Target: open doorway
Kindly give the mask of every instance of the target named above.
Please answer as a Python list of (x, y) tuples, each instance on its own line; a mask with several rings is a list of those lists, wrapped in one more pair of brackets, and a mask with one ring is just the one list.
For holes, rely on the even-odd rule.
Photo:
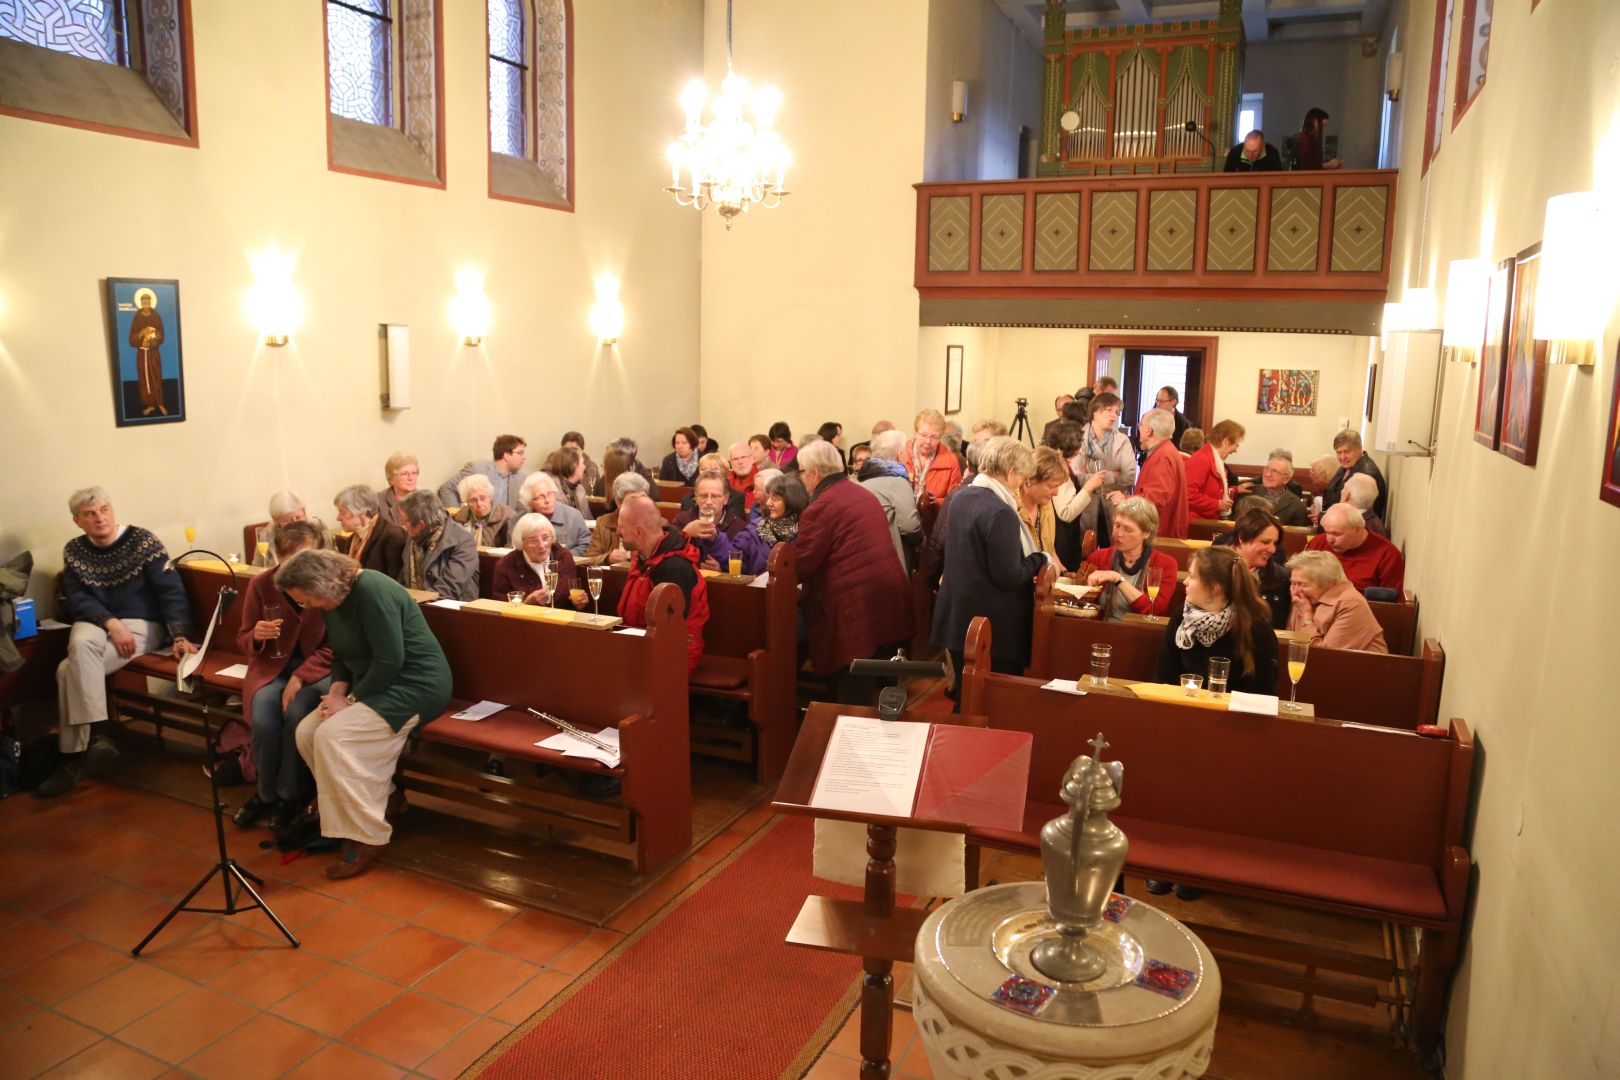
[(1092, 334), (1088, 345), (1096, 374), (1107, 372), (1118, 379), (1125, 412), (1121, 423), (1133, 430), (1142, 414), (1153, 407), (1161, 387), (1174, 387), (1189, 425), (1208, 429), (1213, 421), (1213, 403), (1218, 339), (1214, 337)]

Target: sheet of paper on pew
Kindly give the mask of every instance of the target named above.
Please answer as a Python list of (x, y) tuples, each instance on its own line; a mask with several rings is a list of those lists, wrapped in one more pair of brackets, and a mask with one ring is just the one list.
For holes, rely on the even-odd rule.
[(1021, 829), (1033, 736), (1029, 733), (944, 724), (896, 723), (866, 717), (838, 716), (808, 804), (823, 809), (926, 821), (953, 822), (981, 828)]
[(232, 678), (237, 679), (244, 679), (250, 669), (246, 663), (238, 663), (221, 669), (216, 673), (216, 677)]
[(1279, 716), (1280, 698), (1274, 695), (1252, 694), (1233, 690), (1228, 703), (1229, 711), (1251, 713), (1270, 716)]
[(1042, 685), (1042, 689), (1051, 690), (1078, 696), (1085, 696), (1086, 692), (1079, 688), (1079, 680), (1055, 678)]
[(770, 576), (768, 570), (756, 576), (748, 583), (750, 587), (761, 588), (765, 588), (770, 583)]
[(465, 602), (444, 598), (432, 600), (428, 606), (432, 606), (452, 610), (460, 610)]
[(223, 589), (216, 598), (216, 606), (210, 617), (203, 641), (197, 651), (181, 657), (177, 666), (176, 685), (181, 692), (186, 693), (192, 690), (190, 679), (192, 675), (200, 669), (210, 646), (213, 632), (220, 619), (227, 597)]
[(591, 734), (594, 738), (615, 748), (611, 751), (594, 746), (567, 732), (561, 732), (535, 744), (539, 747), (560, 752), (565, 757), (574, 757), (595, 760), (610, 767), (618, 767), (620, 762), (618, 730), (610, 727)]
[(484, 700), (450, 715), (452, 719), (475, 722), (496, 714), (508, 708), (507, 704)]

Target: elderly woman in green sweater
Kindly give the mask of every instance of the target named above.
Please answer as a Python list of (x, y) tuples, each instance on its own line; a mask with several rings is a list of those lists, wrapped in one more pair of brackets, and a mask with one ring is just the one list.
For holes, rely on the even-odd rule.
[(391, 838), (389, 804), (396, 764), (411, 730), (438, 717), (450, 699), (452, 680), (449, 665), (415, 601), (399, 583), (333, 551), (301, 550), (276, 572), (276, 585), (299, 604), (322, 611), (333, 655), (330, 688), (315, 712), (307, 716), (296, 731), (297, 748), (315, 775), (323, 835), (344, 840), (340, 861), (326, 868), (327, 877), (340, 880), (361, 874), (381, 856)]

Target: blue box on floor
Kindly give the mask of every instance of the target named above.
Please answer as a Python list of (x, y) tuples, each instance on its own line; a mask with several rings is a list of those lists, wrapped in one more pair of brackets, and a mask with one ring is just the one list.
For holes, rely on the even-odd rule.
[(36, 636), (38, 631), (35, 607), (34, 601), (30, 598), (20, 598), (15, 603), (16, 626), (13, 638), (19, 641)]

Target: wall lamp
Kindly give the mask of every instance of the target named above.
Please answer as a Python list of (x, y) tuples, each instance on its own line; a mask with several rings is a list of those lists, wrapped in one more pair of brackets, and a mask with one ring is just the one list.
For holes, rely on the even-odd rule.
[(304, 313), (304, 303), (293, 282), (293, 273), (296, 263), (294, 256), (271, 247), (257, 256), (249, 257), (254, 279), (245, 299), (246, 315), (257, 330), (264, 345), (272, 347), (286, 346), (301, 324)]
[(966, 114), (968, 94), (968, 84), (962, 80), (954, 80), (951, 84), (951, 117), (953, 124), (963, 121)]
[(596, 301), (589, 313), (589, 324), (602, 346), (615, 346), (622, 334), (625, 322), (625, 312), (619, 297), (619, 281), (611, 275), (604, 274), (598, 277), (596, 284)]
[(1547, 200), (1533, 322), (1533, 338), (1549, 342), (1548, 362), (1587, 365), (1595, 364), (1597, 343), (1601, 336), (1608, 307), (1605, 291), (1609, 283), (1602, 232), (1605, 223), (1599, 200), (1593, 191), (1558, 195)]
[(488, 333), (492, 314), (491, 304), (484, 292), (484, 284), (482, 276), (472, 271), (464, 271), (456, 275), (457, 292), (450, 302), (449, 317), (452, 328), (466, 347), (479, 347)]
[(1452, 260), (1448, 268), (1442, 342), (1442, 355), (1453, 361), (1471, 364), (1477, 362), (1484, 335), (1491, 264), (1485, 259)]

